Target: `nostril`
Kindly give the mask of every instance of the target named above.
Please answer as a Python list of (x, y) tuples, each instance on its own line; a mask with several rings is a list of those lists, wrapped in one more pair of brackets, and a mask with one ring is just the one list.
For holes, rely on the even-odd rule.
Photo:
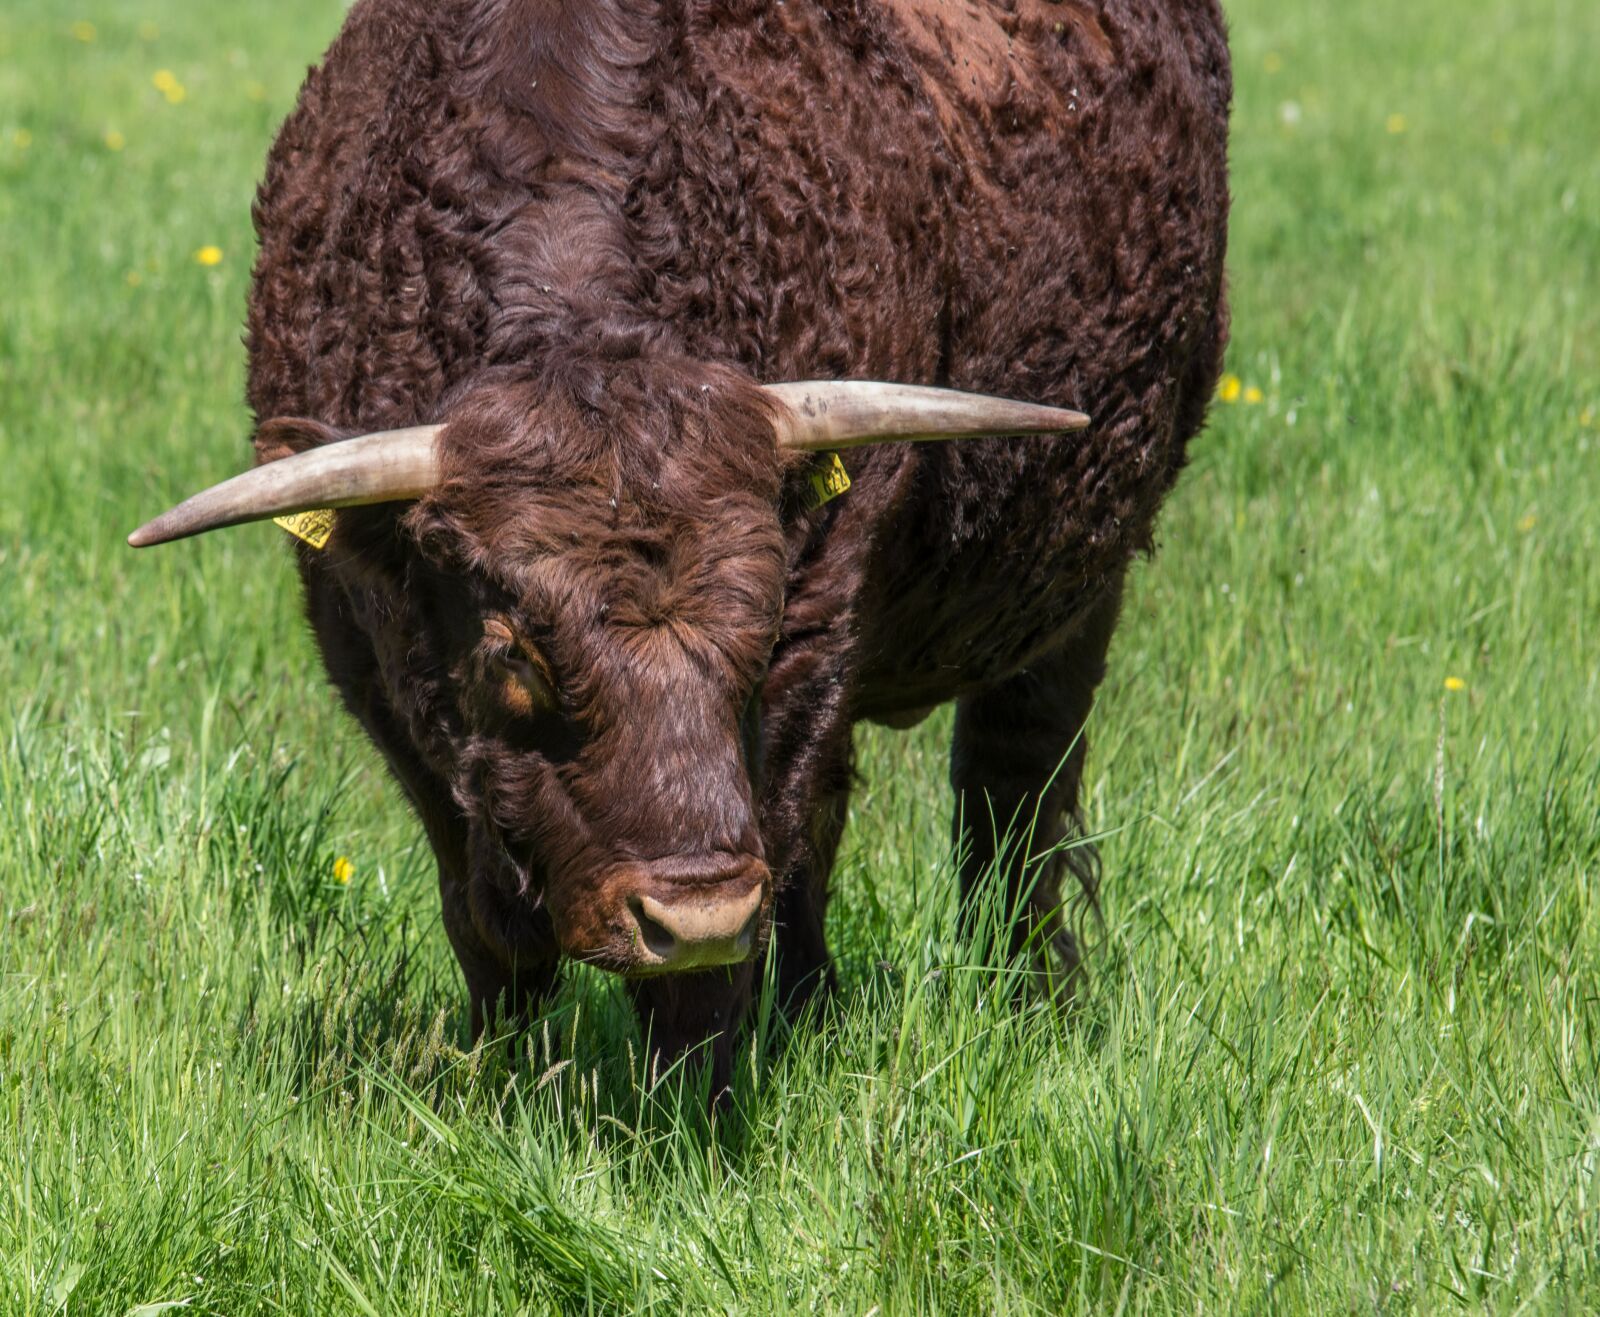
[(635, 896), (628, 904), (637, 924), (644, 946), (652, 955), (662, 960), (670, 959), (677, 947), (677, 939), (665, 926), (646, 913), (641, 900)]
[(749, 957), (759, 932), (763, 903), (763, 888), (758, 884), (740, 896), (731, 896), (719, 887), (690, 887), (654, 895), (644, 890), (628, 894), (625, 907), (634, 924), (631, 933), (641, 972), (698, 969), (737, 963)]

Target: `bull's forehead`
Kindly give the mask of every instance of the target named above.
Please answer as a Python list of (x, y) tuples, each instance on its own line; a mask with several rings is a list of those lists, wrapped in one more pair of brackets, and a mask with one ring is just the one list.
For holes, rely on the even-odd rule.
[(660, 547), (624, 538), (519, 559), (509, 585), (518, 609), (533, 625), (584, 634), (603, 633), (627, 642), (658, 632), (676, 636), (688, 647), (724, 645), (750, 631), (775, 632), (781, 605), (781, 571), (776, 553), (734, 552), (728, 544), (713, 546), (691, 535), (674, 537)]
[[(515, 499), (467, 500), (470, 517), (444, 505), (440, 511), (460, 532), (450, 554), (481, 581), (476, 611), (487, 615), (503, 609), (517, 628), (549, 645), (569, 670), (596, 668), (619, 675), (635, 664), (672, 671), (684, 663), (737, 678), (765, 661), (781, 617), (785, 551), (776, 513), (757, 498), (726, 493), (708, 500), (665, 499), (654, 481), (640, 487), (569, 478), (523, 484)], [(453, 572), (439, 583), (448, 593)]]
[(779, 461), (770, 430), (760, 431), (761, 412), (713, 372), (710, 384), (669, 364), (638, 362), (619, 367), (592, 388), (484, 380), (452, 411), (444, 436), (444, 481), (415, 516), (412, 527), (441, 564), (487, 579), (489, 597), (502, 599), (530, 625), (554, 632), (574, 647), (601, 627), (606, 634), (673, 630), (713, 651), (742, 651), (775, 629), (782, 596), (784, 549), (777, 504)]
[(703, 589), (714, 592), (728, 574), (764, 577), (780, 567), (782, 537), (775, 511), (752, 496), (726, 493), (705, 499), (666, 498), (657, 482), (643, 485), (590, 479), (529, 481), (513, 497), (496, 499), (464, 524), (474, 558), (498, 568), (519, 594), (573, 599), (615, 607)]
[(640, 361), (616, 364), (598, 376), (534, 383), (485, 377), (452, 409), (444, 435), (442, 503), (452, 510), (459, 525), (495, 550), (549, 550), (582, 540), (595, 543), (607, 536), (666, 533), (736, 517), (741, 507), (776, 508), (780, 461), (756, 386), (705, 366), (692, 371), (682, 362)]
[(450, 475), (434, 497), (434, 508), (482, 553), (542, 560), (574, 552), (660, 560), (675, 549), (679, 561), (688, 561), (697, 546), (702, 556), (748, 551), (750, 537), (778, 533), (773, 482), (743, 479), (711, 448), (687, 434), (669, 436), (649, 451), (640, 452), (609, 446), (600, 450), (567, 441), (538, 444), (512, 456), (468, 450), (453, 455)]

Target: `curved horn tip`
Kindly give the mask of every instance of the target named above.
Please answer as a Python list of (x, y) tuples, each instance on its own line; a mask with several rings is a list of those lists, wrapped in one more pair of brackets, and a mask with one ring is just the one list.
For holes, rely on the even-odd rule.
[(180, 524), (174, 524), (173, 512), (169, 511), (137, 528), (127, 536), (127, 544), (135, 549), (157, 546), (187, 537), (196, 532)]
[(258, 466), (202, 491), (131, 533), (127, 541), (134, 549), (171, 542), (222, 528), (266, 520), (294, 512), (415, 500), (434, 487), (440, 477), (435, 447), (441, 425), (428, 425), (393, 431), (378, 432), (320, 445)]
[(767, 394), (786, 407), (786, 423), (779, 433), (781, 447), (805, 451), (845, 448), (880, 442), (915, 442), (1070, 433), (1089, 427), (1092, 420), (1081, 412), (1008, 398), (939, 387), (877, 381), (843, 380), (816, 380), (764, 384)]

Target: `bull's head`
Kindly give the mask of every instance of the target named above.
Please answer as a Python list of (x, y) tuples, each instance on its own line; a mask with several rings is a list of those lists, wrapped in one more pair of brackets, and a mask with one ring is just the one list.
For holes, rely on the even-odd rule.
[[(757, 949), (770, 914), (772, 887), (756, 816), (760, 684), (780, 629), (786, 568), (778, 499), (784, 454), (846, 449), (868, 443), (1068, 431), (1088, 423), (1073, 412), (946, 390), (868, 382), (789, 383), (756, 389), (734, 372), (707, 371), (694, 390), (633, 400), (663, 413), (640, 424), (669, 433), (667, 444), (631, 443), (628, 424), (539, 396), (451, 407), (446, 424), (341, 439), (315, 422), (267, 422), (257, 436), (261, 465), (186, 501), (129, 536), (141, 548), (213, 529), (316, 509), (413, 502), (405, 523), (427, 567), (404, 580), (404, 632), (378, 660), (390, 705), (412, 710), (414, 749), (453, 794), (473, 840), (472, 868), (494, 864), (531, 900), (544, 903), (563, 953), (633, 976), (741, 962)], [(538, 426), (517, 419), (543, 410)]]

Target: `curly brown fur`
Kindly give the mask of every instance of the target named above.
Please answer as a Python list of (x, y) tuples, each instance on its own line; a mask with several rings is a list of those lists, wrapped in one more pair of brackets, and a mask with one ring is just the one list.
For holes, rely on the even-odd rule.
[[(264, 457), (363, 430), (445, 420), (448, 481), (416, 508), (344, 512), (327, 553), (300, 552), (309, 612), (335, 686), (392, 763), (438, 852), (447, 928), (467, 976), (476, 1028), (496, 1000), (521, 1011), (546, 987), (558, 952), (605, 940), (601, 876), (615, 865), (710, 853), (769, 867), (786, 982), (798, 991), (831, 980), (821, 918), (850, 782), (850, 726), (862, 717), (894, 722), (960, 698), (954, 773), (964, 795), (1073, 817), (1082, 754), (1045, 790), (1088, 712), (1128, 560), (1151, 546), (1154, 518), (1202, 421), (1225, 341), (1226, 129), (1232, 85), (1216, 0), (787, 0), (361, 0), (282, 131), (255, 208), (261, 248), (250, 309), (250, 395)], [(863, 449), (849, 455), (853, 492), (817, 512), (806, 507), (803, 464), (778, 458), (757, 380), (852, 376), (935, 383), (1081, 408), (1096, 422), (1082, 437)], [(718, 1033), (718, 1065), (749, 993), (750, 967), (638, 984), (635, 995), (670, 1051)], [(500, 647), (526, 644), (549, 669), (560, 699), (535, 717), (495, 696)]]

